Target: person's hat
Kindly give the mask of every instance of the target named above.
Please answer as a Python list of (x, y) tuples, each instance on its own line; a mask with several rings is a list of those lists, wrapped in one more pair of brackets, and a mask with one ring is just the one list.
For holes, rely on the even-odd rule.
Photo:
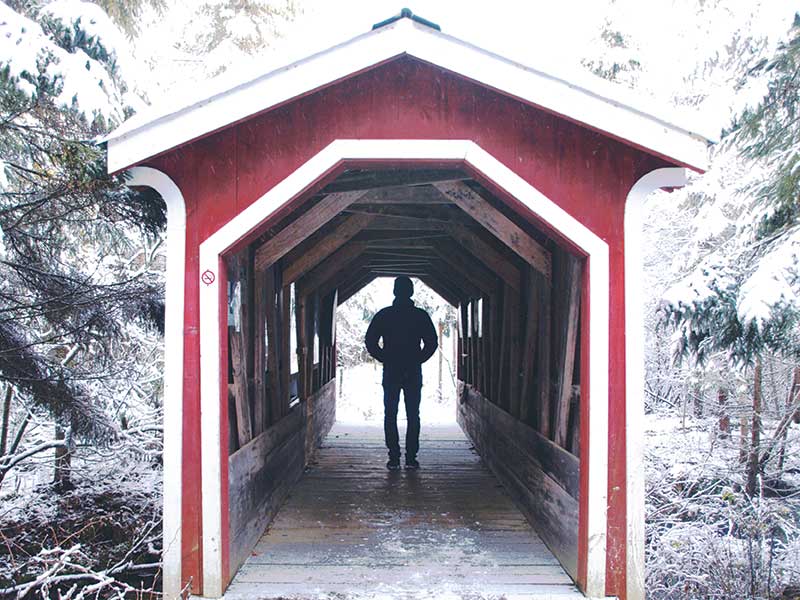
[(405, 276), (398, 276), (394, 282), (394, 296), (400, 298), (411, 298), (414, 292), (413, 283), (409, 277)]

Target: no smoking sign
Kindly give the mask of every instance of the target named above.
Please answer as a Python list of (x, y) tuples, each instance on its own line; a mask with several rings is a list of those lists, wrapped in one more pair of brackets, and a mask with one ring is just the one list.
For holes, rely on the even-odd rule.
[(208, 286), (212, 284), (215, 280), (215, 274), (210, 270), (205, 270), (201, 275), (201, 280), (204, 284)]

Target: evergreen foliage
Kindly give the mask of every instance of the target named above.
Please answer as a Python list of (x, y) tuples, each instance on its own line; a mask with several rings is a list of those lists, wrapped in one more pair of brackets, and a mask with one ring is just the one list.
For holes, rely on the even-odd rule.
[(732, 130), (732, 141), (739, 146), (744, 157), (753, 161), (764, 161), (767, 167), (765, 174), (751, 185), (749, 190), (764, 210), (756, 234), (756, 240), (768, 240), (776, 236), (781, 237), (796, 226), (800, 207), (798, 200), (800, 196), (800, 14), (796, 14), (794, 23), (787, 40), (779, 45), (777, 53), (771, 60), (764, 60), (751, 70), (751, 76), (764, 76), (767, 80), (767, 93), (756, 107), (748, 107), (734, 123)]
[(800, 248), (800, 230), (797, 223), (800, 186), (800, 128), (797, 117), (800, 107), (797, 76), (800, 65), (800, 18), (796, 18), (787, 42), (781, 43), (772, 59), (760, 61), (745, 74), (749, 78), (764, 78), (767, 92), (756, 105), (746, 108), (734, 121), (714, 155), (711, 171), (723, 171), (728, 189), (716, 189), (712, 195), (700, 193), (699, 201), (703, 203), (729, 206), (735, 226), (716, 235), (710, 252), (703, 253), (685, 280), (669, 293), (663, 308), (664, 320), (677, 330), (675, 353), (678, 360), (691, 357), (701, 364), (714, 353), (723, 352), (734, 366), (749, 366), (766, 351), (795, 357), (800, 354), (797, 326), (800, 318), (798, 252)]
[[(103, 147), (94, 141), (129, 111), (123, 102), (126, 88), (117, 68), (115, 49), (100, 35), (81, 28), (82, 23), (98, 24), (92, 13), (65, 20), (45, 6), (26, 9), (25, 14), (7, 15), (6, 25), (24, 44), (29, 44), (36, 68), (14, 72), (15, 63), (29, 57), (14, 56), (0, 67), (0, 170), (0, 224), (3, 236), (0, 289), (0, 380), (13, 386), (30, 407), (41, 407), (84, 438), (112, 439), (118, 428), (104, 408), (97, 386), (118, 375), (119, 344), (131, 334), (130, 327), (158, 328), (163, 310), (162, 283), (150, 264), (154, 256), (143, 256), (140, 248), (154, 245), (165, 223), (165, 206), (154, 193), (142, 193), (126, 188), (123, 177), (106, 175)], [(86, 73), (74, 71), (75, 60), (94, 76), (93, 82), (101, 89), (84, 106), (80, 96), (63, 97)]]
[(220, 75), (236, 65), (237, 59), (261, 55), (271, 46), (273, 40), (280, 35), (280, 26), (293, 18), (299, 10), (295, 0), (275, 0), (268, 2), (256, 2), (249, 0), (204, 0), (196, 5), (185, 25), (179, 42), (175, 46), (189, 57), (203, 56), (202, 69), (204, 77)]

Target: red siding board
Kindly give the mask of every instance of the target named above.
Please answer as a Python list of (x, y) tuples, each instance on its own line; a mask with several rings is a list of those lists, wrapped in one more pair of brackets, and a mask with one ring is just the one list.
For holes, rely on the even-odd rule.
[[(623, 226), (625, 197), (636, 180), (650, 170), (672, 164), (559, 117), (416, 60), (403, 58), (313, 93), (153, 159), (149, 164), (169, 174), (183, 191), (187, 204), (186, 356), (184, 376), (184, 576), (199, 576), (201, 563), (199, 398), (198, 291), (198, 244), (336, 139), (471, 139), (609, 243), (611, 266), (610, 310), (608, 575), (607, 593), (625, 598), (625, 415)], [(514, 210), (530, 218), (527, 210), (520, 203), (505, 197)], [(584, 361), (589, 344), (582, 343)], [(582, 448), (588, 448), (587, 439), (582, 439)]]

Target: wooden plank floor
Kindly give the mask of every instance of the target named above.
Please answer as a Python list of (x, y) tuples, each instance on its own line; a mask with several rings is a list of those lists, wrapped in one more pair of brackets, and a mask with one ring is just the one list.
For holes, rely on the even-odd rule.
[(347, 427), (336, 425), (312, 464), (224, 595), (227, 600), (281, 598), (500, 598), (554, 599), (584, 598), (456, 427), (424, 430), (419, 458), (422, 470), (390, 472), (385, 469), (386, 454), (380, 429)]

